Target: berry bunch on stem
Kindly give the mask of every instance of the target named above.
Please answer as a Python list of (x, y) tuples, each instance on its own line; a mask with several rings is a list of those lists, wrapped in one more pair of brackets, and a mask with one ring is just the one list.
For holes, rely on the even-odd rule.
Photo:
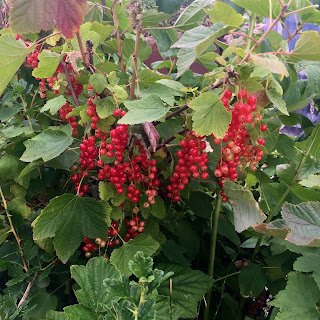
[[(232, 115), (232, 120), (228, 130), (222, 139), (215, 138), (213, 143), (222, 145), (221, 158), (215, 170), (214, 175), (219, 178), (219, 183), (222, 188), (225, 180), (237, 181), (239, 173), (243, 173), (245, 168), (248, 167), (250, 171), (255, 171), (259, 161), (260, 161), (264, 153), (259, 147), (264, 145), (265, 143), (264, 139), (260, 136), (256, 141), (253, 141), (246, 127), (247, 125), (251, 125), (254, 129), (257, 125), (259, 128), (259, 132), (264, 132), (267, 128), (265, 124), (260, 125), (262, 118), (261, 113), (256, 111), (256, 104), (257, 100), (255, 96), (247, 96), (247, 91), (241, 89), (238, 94), (238, 98), (240, 101), (231, 106), (229, 102), (233, 95), (230, 90), (226, 90), (221, 98), (222, 101), (226, 109), (231, 111)], [(222, 201), (225, 202), (228, 200), (224, 193), (222, 191)]]
[(186, 133), (186, 138), (180, 142), (180, 147), (183, 149), (177, 151), (176, 154), (178, 158), (178, 163), (175, 167), (173, 175), (169, 178), (171, 183), (167, 187), (167, 197), (173, 200), (173, 202), (178, 202), (180, 199), (180, 191), (184, 189), (189, 182), (192, 174), (193, 178), (199, 179), (200, 177), (205, 181), (209, 176), (207, 172), (208, 168), (206, 164), (208, 163), (208, 156), (206, 152), (204, 152), (207, 146), (206, 142), (204, 141), (204, 137), (197, 136), (194, 132)]

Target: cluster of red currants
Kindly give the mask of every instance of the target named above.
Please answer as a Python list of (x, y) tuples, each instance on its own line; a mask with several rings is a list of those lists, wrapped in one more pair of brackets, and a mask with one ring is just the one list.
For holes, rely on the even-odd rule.
[[(260, 113), (256, 111), (256, 104), (257, 100), (255, 96), (247, 96), (247, 92), (244, 90), (240, 90), (237, 97), (242, 101), (236, 103), (233, 108), (228, 104), (233, 94), (230, 90), (226, 90), (222, 96), (221, 100), (228, 111), (231, 110), (232, 116), (232, 120), (226, 133), (223, 139), (214, 138), (214, 144), (220, 144), (224, 143), (224, 147), (222, 147), (221, 159), (218, 164), (214, 173), (219, 179), (219, 184), (223, 187), (224, 181), (227, 179), (233, 181), (237, 181), (238, 177), (238, 172), (244, 172), (244, 168), (248, 166), (250, 170), (255, 171), (258, 163), (261, 159), (264, 153), (259, 147), (265, 144), (264, 138), (260, 137), (255, 141), (253, 141), (245, 125), (252, 124), (253, 127), (260, 124), (262, 117)], [(267, 129), (266, 125), (262, 124), (259, 129), (263, 132)], [(224, 202), (229, 201), (222, 191), (222, 201)]]
[(34, 50), (34, 51), (27, 55), (27, 63), (31, 66), (32, 66), (33, 69), (37, 68), (39, 63), (38, 57), (40, 53), (39, 50), (35, 49), (37, 50)]
[[(99, 248), (103, 248), (107, 247), (112, 248), (121, 244), (120, 240), (119, 231), (119, 226), (117, 222), (112, 222), (110, 227), (108, 229), (108, 236), (106, 240), (102, 240), (101, 238), (92, 239), (85, 237), (83, 241), (84, 243), (81, 248), (87, 258), (90, 258), (94, 252), (97, 252)], [(127, 232), (124, 236), (123, 241), (127, 242), (131, 239), (136, 238), (139, 234), (144, 232), (145, 221), (141, 221), (140, 215), (136, 215), (131, 219), (126, 219), (125, 222), (128, 228)]]
[(70, 112), (72, 112), (73, 108), (69, 105), (69, 102), (62, 106), (62, 107), (59, 111), (61, 120), (65, 120), (70, 124), (72, 128), (72, 132), (73, 136), (77, 136), (78, 135), (77, 128), (78, 125), (77, 120), (75, 116), (67, 117)]
[(204, 151), (207, 146), (206, 142), (204, 141), (204, 137), (197, 136), (194, 132), (186, 133), (186, 139), (180, 142), (180, 147), (182, 147), (182, 150), (178, 150), (176, 153), (179, 159), (174, 172), (170, 179), (171, 184), (167, 186), (167, 197), (171, 199), (175, 202), (178, 202), (180, 199), (180, 191), (184, 189), (186, 184), (188, 184), (192, 173), (193, 178), (199, 178), (206, 179), (210, 176), (207, 172), (208, 168), (206, 164), (208, 163), (208, 154)]
[(126, 242), (127, 242), (132, 238), (136, 238), (139, 234), (144, 232), (145, 222), (146, 221), (139, 221), (141, 220), (139, 216), (140, 215), (136, 215), (130, 220), (131, 219), (126, 219), (126, 226), (128, 227), (128, 231), (125, 235), (123, 240)]

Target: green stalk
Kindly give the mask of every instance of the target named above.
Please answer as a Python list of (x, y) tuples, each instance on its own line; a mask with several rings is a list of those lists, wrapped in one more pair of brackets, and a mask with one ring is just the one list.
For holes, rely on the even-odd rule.
[[(252, 14), (250, 17), (250, 24), (249, 29), (248, 36), (251, 37), (253, 36), (253, 32), (255, 27), (256, 19), (256, 15), (257, 14), (253, 13)], [(251, 40), (249, 37), (248, 40), (246, 47), (246, 51), (249, 51), (251, 47)]]
[[(220, 194), (220, 192), (217, 197), (216, 202), (214, 214), (214, 220), (213, 227), (211, 235), (211, 247), (209, 261), (208, 271), (208, 275), (212, 278), (213, 278), (216, 249), (217, 236), (218, 228), (219, 217), (221, 208), (222, 198)], [(209, 286), (209, 290), (206, 296), (206, 300), (207, 304), (205, 309), (204, 312), (204, 320), (209, 320), (210, 303), (213, 283)]]
[[(281, 207), (285, 199), (289, 193), (291, 188), (296, 181), (300, 172), (300, 171), (304, 164), (310, 152), (319, 132), (320, 132), (320, 126), (318, 126), (311, 142), (306, 153), (303, 156), (301, 160), (294, 176), (291, 182), (287, 187), (287, 189), (283, 195), (281, 197), (274, 208), (273, 209), (269, 214), (267, 219), (266, 219), (265, 223), (269, 223)], [(255, 258), (259, 250), (262, 241), (264, 236), (263, 234), (260, 234), (251, 259), (253, 261)]]

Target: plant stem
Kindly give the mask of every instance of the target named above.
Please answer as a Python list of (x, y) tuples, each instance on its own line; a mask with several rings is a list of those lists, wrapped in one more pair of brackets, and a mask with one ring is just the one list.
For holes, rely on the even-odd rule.
[[(280, 21), (289, 5), (288, 3), (287, 5), (283, 5), (282, 9), (280, 13), (277, 17), (273, 22), (268, 28), (264, 34), (263, 34), (259, 40), (250, 50), (246, 55), (241, 62), (241, 64), (249, 60), (251, 54), (253, 53), (256, 48), (258, 48), (265, 39), (276, 25), (279, 21)], [(253, 35), (248, 34), (251, 36)], [(251, 23), (250, 26), (251, 28)], [(250, 42), (250, 39), (249, 40)]]
[(133, 100), (135, 96), (135, 89), (137, 77), (137, 64), (139, 51), (140, 35), (141, 29), (140, 25), (137, 25), (136, 30), (136, 36), (135, 47), (133, 57), (133, 69), (131, 86), (130, 95), (130, 100)]
[(312, 5), (302, 8), (300, 8), (300, 9), (289, 12), (283, 15), (284, 18), (292, 14), (294, 14), (298, 13), (307, 9), (313, 8), (317, 8), (320, 6), (316, 5)]
[(32, 280), (28, 285), (26, 290), (17, 307), (19, 309), (20, 309), (24, 301), (26, 301), (28, 297), (30, 291), (39, 273), (40, 272), (36, 272)]
[(87, 58), (85, 53), (81, 37), (79, 32), (77, 32), (76, 35), (77, 39), (81, 54), (83, 63), (87, 66), (88, 64)]
[[(250, 50), (252, 35), (253, 37), (253, 31), (255, 27), (256, 19), (256, 15), (257, 14), (253, 13), (250, 18), (250, 24), (248, 38), (249, 39), (246, 46), (246, 50)], [(255, 41), (255, 44), (257, 44), (257, 41)]]
[[(212, 279), (213, 277), (214, 271), (214, 267), (216, 251), (217, 235), (218, 229), (218, 225), (220, 213), (222, 200), (222, 196), (218, 193), (215, 206), (214, 217), (214, 222), (212, 231), (211, 236), (211, 247), (209, 261), (208, 270), (208, 274)], [(206, 298), (207, 303), (206, 307), (204, 311), (204, 320), (209, 320), (210, 304), (212, 289), (212, 284), (211, 284), (207, 293)]]
[(22, 103), (23, 105), (23, 109), (28, 121), (30, 127), (32, 132), (34, 132), (31, 120), (30, 119), (29, 115), (27, 115), (27, 111), (26, 104), (25, 100), (21, 97)]
[[(289, 193), (291, 188), (296, 181), (300, 172), (300, 171), (304, 164), (308, 156), (320, 130), (320, 126), (318, 126), (316, 130), (312, 140), (306, 152), (303, 156), (300, 162), (293, 178), (289, 185), (287, 185), (287, 189), (281, 197), (273, 209), (269, 214), (265, 222), (265, 223), (269, 223), (281, 207), (285, 199)], [(264, 234), (260, 234), (257, 243), (253, 252), (251, 260), (253, 261), (255, 258), (259, 250), (262, 241), (264, 236)]]
[(119, 31), (119, 22), (117, 17), (116, 8), (116, 1), (114, 0), (113, 2), (112, 9), (112, 13), (113, 17), (114, 25), (116, 29), (116, 37), (118, 49), (118, 54), (119, 60), (121, 67), (121, 71), (124, 72), (125, 72), (125, 67), (122, 54), (122, 46)]
[(65, 62), (65, 61), (62, 60), (61, 63), (62, 66), (67, 79), (68, 85), (69, 88), (72, 94), (72, 96), (76, 106), (79, 107), (80, 105), (78, 98), (73, 85), (69, 71)]
[(234, 35), (238, 35), (244, 37), (245, 37), (254, 42), (255, 43), (257, 43), (257, 40), (256, 40), (252, 37), (243, 33), (231, 31), (229, 33)]
[(9, 213), (6, 200), (3, 193), (1, 186), (0, 187), (0, 192), (3, 205), (11, 228), (11, 230), (14, 235), (18, 245), (22, 260), (23, 264), (23, 267), (26, 272), (28, 272), (28, 269), (23, 252), (21, 246), (21, 240), (18, 235), (15, 229), (12, 221), (11, 216)]
[[(171, 136), (171, 137), (167, 139), (157, 146), (156, 149), (157, 150), (161, 149), (161, 148), (166, 146), (169, 143), (176, 138), (175, 136)], [(180, 135), (186, 132), (188, 129), (185, 128), (176, 133), (176, 135)]]

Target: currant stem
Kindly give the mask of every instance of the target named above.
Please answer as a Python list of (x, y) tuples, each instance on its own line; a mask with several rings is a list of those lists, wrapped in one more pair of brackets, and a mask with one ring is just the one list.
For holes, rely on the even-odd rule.
[[(209, 260), (208, 271), (208, 275), (213, 279), (216, 248), (218, 227), (218, 225), (220, 213), (222, 201), (222, 197), (219, 192), (217, 196), (215, 207), (214, 216), (213, 227), (211, 235), (211, 247)], [(204, 320), (209, 320), (210, 304), (212, 289), (213, 284), (211, 284), (209, 288), (208, 292), (206, 296), (206, 300), (207, 304), (204, 311)]]
[[(267, 219), (266, 219), (265, 223), (269, 223), (281, 207), (285, 199), (289, 193), (291, 189), (291, 188), (296, 181), (299, 175), (300, 171), (304, 164), (308, 156), (317, 137), (320, 131), (320, 126), (318, 126), (313, 137), (311, 142), (306, 152), (303, 156), (299, 164), (295, 174), (291, 181), (289, 185), (287, 185), (287, 189), (280, 199), (279, 200), (276, 205), (273, 209), (269, 214)], [(253, 262), (259, 250), (262, 241), (264, 236), (264, 234), (260, 234), (256, 246), (252, 255), (251, 261), (252, 260)]]
[(24, 267), (25, 272), (28, 272), (28, 268), (26, 262), (23, 251), (22, 250), (21, 244), (21, 240), (18, 235), (15, 229), (12, 221), (11, 216), (9, 213), (6, 200), (3, 193), (1, 186), (0, 187), (0, 193), (3, 205), (11, 228), (11, 230), (14, 235), (18, 245), (22, 260), (23, 264), (23, 269)]
[(68, 85), (69, 88), (72, 94), (72, 96), (76, 106), (79, 107), (80, 105), (78, 98), (73, 85), (69, 71), (66, 65), (65, 61), (62, 60), (61, 63), (62, 66), (67, 79)]
[[(130, 93), (130, 101), (132, 101), (134, 99), (135, 95), (135, 90), (137, 79), (137, 64), (139, 51), (140, 35), (141, 29), (140, 25), (137, 25), (136, 30), (136, 36), (135, 47), (133, 57), (133, 69), (131, 86)], [(138, 84), (137, 82), (137, 86), (138, 88)]]

